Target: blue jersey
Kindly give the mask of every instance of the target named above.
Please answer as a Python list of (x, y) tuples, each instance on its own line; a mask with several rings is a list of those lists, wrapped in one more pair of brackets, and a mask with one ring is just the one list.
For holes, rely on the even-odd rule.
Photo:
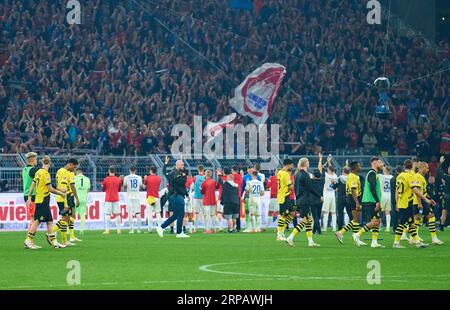
[[(241, 196), (244, 192), (246, 187), (246, 184), (247, 182), (252, 180), (252, 176), (248, 173), (243, 176), (243, 183)], [(257, 178), (257, 180), (262, 181), (260, 175), (258, 175)]]
[(196, 199), (203, 199), (203, 196), (200, 190), (200, 187), (204, 180), (205, 180), (205, 176), (203, 175), (199, 175), (195, 176), (194, 190), (194, 194), (193, 198)]

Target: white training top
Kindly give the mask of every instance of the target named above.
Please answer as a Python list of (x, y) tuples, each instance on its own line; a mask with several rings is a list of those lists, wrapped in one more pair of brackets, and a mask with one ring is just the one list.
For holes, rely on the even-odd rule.
[(382, 195), (386, 195), (391, 194), (391, 189), (390, 182), (393, 177), (394, 176), (390, 175), (379, 174), (380, 185), (382, 193)]
[(257, 180), (253, 180), (248, 181), (246, 185), (246, 190), (248, 190), (249, 195), (249, 199), (260, 199), (261, 197), (261, 192), (264, 192), (264, 186), (262, 182), (256, 179)]
[(328, 174), (326, 171), (325, 173), (325, 179), (324, 188), (323, 190), (324, 194), (333, 194), (335, 193), (335, 189), (333, 189), (332, 185), (338, 182), (338, 178), (337, 174), (333, 173), (334, 174)]
[(135, 174), (129, 174), (131, 175), (127, 175), (124, 179), (124, 184), (126, 185), (127, 191), (127, 197), (131, 199), (139, 199), (139, 192), (142, 186), (142, 177)]

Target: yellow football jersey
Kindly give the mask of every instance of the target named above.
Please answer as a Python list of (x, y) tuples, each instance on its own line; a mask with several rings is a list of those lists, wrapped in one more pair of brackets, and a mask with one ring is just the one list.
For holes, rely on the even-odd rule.
[(347, 178), (346, 185), (346, 195), (352, 196), (352, 189), (355, 189), (356, 191), (357, 197), (360, 197), (361, 195), (361, 184), (359, 176), (353, 173), (350, 173)]
[[(413, 175), (409, 172), (403, 172), (396, 178), (396, 188), (398, 195), (398, 202), (397, 204), (398, 208), (405, 209), (414, 204), (414, 198), (415, 196), (412, 190), (413, 187), (419, 187), (420, 185), (417, 177)], [(417, 197), (416, 200), (417, 202)]]
[(68, 171), (68, 190), (67, 194), (69, 195), (73, 195), (73, 193), (72, 189), (70, 185), (73, 184), (75, 184), (75, 173), (72, 171)]
[[(420, 182), (419, 175), (421, 174), (414, 172), (412, 169), (410, 173), (411, 175), (411, 184), (412, 184), (411, 188), (417, 186), (415, 187), (420, 187)], [(413, 195), (413, 199), (412, 204), (414, 205), (418, 205), (418, 199), (416, 195), (414, 193)]]
[[(71, 180), (70, 171), (63, 167), (57, 171), (56, 178), (56, 188), (59, 190), (66, 190), (66, 193), (69, 193), (70, 188), (69, 183), (70, 185), (70, 178)], [(58, 202), (66, 202), (65, 198), (58, 195), (56, 198), (57, 203)]]
[(417, 172), (417, 177), (419, 181), (419, 185), (421, 190), (421, 192), (426, 198), (427, 194), (427, 182), (425, 178), (422, 174), (418, 173)]
[(278, 184), (278, 188), (277, 199), (279, 204), (283, 204), (285, 202), (285, 198), (290, 195), (290, 190), (289, 186), (290, 186), (292, 182), (291, 179), (291, 175), (288, 171), (280, 170), (277, 174)]
[(48, 171), (42, 168), (37, 171), (33, 180), (36, 184), (36, 190), (35, 203), (42, 203), (45, 197), (49, 196), (49, 191), (47, 187), (48, 184), (51, 184), (51, 177)]

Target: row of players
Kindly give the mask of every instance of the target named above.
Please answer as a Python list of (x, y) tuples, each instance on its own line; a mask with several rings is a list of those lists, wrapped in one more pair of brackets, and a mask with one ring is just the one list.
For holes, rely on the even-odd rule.
[[(283, 169), (279, 171), (266, 182), (263, 174), (258, 172), (258, 167), (248, 169), (248, 174), (242, 176), (234, 166), (232, 172), (225, 167), (223, 176), (219, 170), (219, 181), (214, 181), (210, 170), (205, 171), (200, 165), (198, 169), (199, 174), (185, 183), (189, 193), (186, 200), (186, 222), (191, 232), (195, 232), (202, 214), (206, 233), (211, 233), (219, 229), (224, 218), (228, 221), (228, 232), (240, 231), (241, 198), (244, 203), (247, 224), (245, 232), (262, 232), (261, 221), (262, 198), (265, 183), (270, 190), (270, 201), (267, 217), (267, 227), (275, 214), (281, 215), (278, 221), (278, 240), (286, 240), (292, 245), (293, 238), (301, 229), (306, 228), (309, 244), (314, 246), (310, 233), (312, 225), (310, 196), (318, 196), (323, 203), (324, 216), (323, 223), (326, 229), (328, 211), (332, 216), (333, 231), (336, 226), (336, 202), (335, 191), (337, 187), (338, 179), (331, 164), (331, 158), (327, 160), (328, 168), (324, 175), (325, 183), (321, 194), (311, 186), (308, 161), (305, 157), (298, 162), (298, 172), (295, 177), (290, 173), (293, 169), (292, 163), (285, 162)], [(41, 169), (36, 169), (37, 154), (31, 153), (26, 155), (29, 162), (23, 173), (25, 198), (30, 211), (33, 215), (25, 244), (27, 248), (35, 247), (33, 240), (39, 222), (48, 222), (47, 239), (52, 245), (61, 247), (82, 241), (75, 236), (73, 227), (75, 211), (80, 214), (83, 228), (84, 213), (86, 209), (87, 194), (90, 188), (89, 179), (82, 174), (81, 170), (77, 169), (77, 176), (73, 175), (78, 163), (75, 159), (70, 159), (65, 167), (59, 169), (56, 175), (57, 187), (53, 190), (48, 169), (51, 162), (50, 157), (44, 156)], [(106, 193), (105, 202), (105, 234), (109, 233), (110, 219), (112, 214), (116, 215), (116, 225), (119, 229), (119, 191), (124, 187), (127, 192), (127, 206), (131, 229), (133, 233), (133, 218), (135, 214), (140, 232), (140, 207), (139, 192), (141, 188), (147, 189), (147, 218), (149, 232), (152, 228), (154, 215), (156, 215), (157, 226), (161, 226), (161, 205), (160, 196), (166, 194), (165, 190), (160, 191), (161, 177), (157, 175), (156, 167), (151, 167), (149, 175), (145, 177), (143, 183), (141, 177), (135, 174), (136, 169), (131, 167), (129, 176), (116, 178), (114, 168), (110, 168), (110, 175), (103, 181), (103, 189)], [(358, 231), (361, 203), (362, 193), (360, 180), (355, 181), (361, 166), (355, 162), (350, 165), (352, 170), (345, 181), (347, 196), (355, 196), (346, 203), (350, 208), (347, 214), (352, 215), (352, 220), (335, 235), (342, 241), (342, 234), (351, 229)], [(375, 203), (375, 220), (379, 221), (379, 212), (383, 207), (386, 212), (390, 204), (389, 182), (392, 177), (385, 168), (384, 175), (375, 174), (376, 185), (371, 196)], [(57, 201), (61, 217), (55, 226), (51, 228), (52, 220), (48, 205), (50, 192), (57, 194)], [(284, 229), (295, 216), (297, 210), (303, 221), (296, 226), (289, 239), (284, 238)], [(371, 162), (380, 162), (377, 167), (375, 163), (365, 180), (370, 182), (369, 175), (372, 170), (376, 172), (383, 166), (382, 161), (378, 159)], [(420, 166), (422, 176), (428, 172), (428, 166), (424, 163), (416, 163), (413, 171)], [(293, 185), (304, 170), (307, 174), (307, 178), (299, 179), (302, 183), (296, 190)], [(430, 211), (426, 208), (427, 218), (430, 223), (429, 228), (434, 227), (434, 216), (429, 215)], [(426, 206), (435, 202), (426, 200), (426, 183), (424, 179), (423, 199)], [(418, 217), (412, 213), (408, 220), (409, 230), (413, 232), (411, 220)], [(58, 243), (55, 238), (57, 231), (61, 231), (62, 242)], [(319, 155), (319, 173), (323, 173), (322, 156)], [(441, 243), (433, 231), (432, 235), (433, 243)], [(40, 205), (39, 212), (35, 212), (35, 204)], [(219, 196), (216, 200), (216, 188), (219, 188)], [(308, 205), (307, 213), (301, 205)], [(381, 189), (379, 195), (375, 192), (377, 188)], [(71, 239), (67, 239), (67, 229)], [(379, 223), (375, 230), (377, 236)], [(359, 246), (363, 243), (355, 241)], [(412, 206), (418, 203), (410, 202)], [(166, 168), (168, 161), (166, 157)]]

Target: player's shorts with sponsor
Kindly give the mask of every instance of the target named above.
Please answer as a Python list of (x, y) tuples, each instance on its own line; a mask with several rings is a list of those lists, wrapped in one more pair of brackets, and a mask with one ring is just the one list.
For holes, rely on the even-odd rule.
[(52, 222), (53, 220), (52, 214), (50, 208), (50, 195), (49, 195), (45, 197), (41, 203), (36, 203), (36, 207), (34, 215), (34, 219), (35, 221), (44, 222)]
[[(35, 202), (35, 195), (32, 195), (31, 198), (31, 204), (28, 206), (27, 211), (31, 218), (34, 218), (35, 208), (36, 207)], [(27, 202), (28, 198), (28, 196), (24, 196), (24, 201)]]
[(381, 218), (381, 209), (377, 211), (375, 211), (376, 207), (376, 203), (366, 202), (362, 204), (362, 209), (363, 219), (364, 223), (368, 223), (372, 221), (373, 219), (377, 219), (377, 220)]
[(104, 204), (105, 210), (105, 214), (116, 214), (120, 213), (120, 206), (119, 201), (115, 201), (117, 202), (105, 202)]
[(286, 197), (284, 203), (280, 204), (279, 206), (280, 210), (280, 214), (282, 214), (286, 215), (290, 213), (295, 212), (297, 209), (294, 202), (288, 197)]
[(202, 207), (203, 213), (203, 215), (208, 216), (214, 216), (215, 214), (216, 206), (214, 205), (205, 205)]
[(138, 198), (127, 198), (127, 200), (126, 209), (128, 213), (133, 213), (131, 214), (139, 213), (141, 212), (141, 208), (140, 199)]
[[(356, 205), (354, 201), (353, 196), (349, 195), (346, 196), (346, 202), (347, 206), (348, 206), (352, 209), (350, 210), (354, 210), (356, 209)], [(361, 198), (362, 200), (361, 196), (357, 198), (359, 199), (358, 200), (361, 206)]]
[(280, 210), (280, 206), (278, 202), (277, 198), (271, 198), (269, 202), (269, 212), (279, 212)]
[(224, 206), (224, 218), (227, 219), (237, 219), (239, 216), (240, 211), (240, 207), (239, 204), (235, 204), (225, 203)]
[(322, 207), (322, 211), (327, 212), (335, 213), (336, 211), (336, 198), (334, 192), (334, 191), (330, 193), (326, 192), (323, 193), (323, 197), (324, 199)]
[(249, 214), (252, 214), (258, 216), (261, 214), (261, 210), (262, 200), (259, 198), (249, 198), (248, 202)]
[(68, 204), (66, 200), (62, 202), (58, 201), (57, 204), (59, 211), (59, 215), (64, 216), (71, 216), (72, 214), (72, 209), (68, 207)]
[(391, 194), (389, 193), (382, 193), (381, 199), (380, 204), (381, 202), (381, 207), (382, 211), (389, 212), (390, 212), (392, 208), (391, 207)]
[(406, 208), (399, 208), (398, 217), (398, 223), (401, 224), (407, 224), (413, 220), (413, 207), (414, 206), (410, 205)]

